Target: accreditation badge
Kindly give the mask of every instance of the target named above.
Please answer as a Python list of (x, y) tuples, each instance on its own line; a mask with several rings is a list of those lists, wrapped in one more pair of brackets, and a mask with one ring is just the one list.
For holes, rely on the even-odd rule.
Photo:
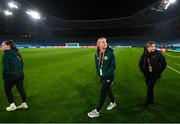
[(101, 68), (100, 70), (100, 76), (102, 76), (103, 75), (102, 70)]

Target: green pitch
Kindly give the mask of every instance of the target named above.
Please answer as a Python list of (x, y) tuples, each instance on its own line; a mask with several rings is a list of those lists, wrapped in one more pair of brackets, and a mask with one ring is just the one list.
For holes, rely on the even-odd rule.
[[(141, 105), (144, 101), (146, 93), (146, 86), (141, 73), (138, 68), (138, 62), (142, 48), (129, 48), (127, 49), (115, 49), (115, 53), (117, 66), (115, 78), (113, 86), (114, 93), (118, 106), (113, 111), (107, 111), (106, 108), (109, 103), (109, 99), (107, 99), (103, 109), (102, 109), (100, 118), (90, 119), (87, 115), (88, 112), (95, 108), (99, 98), (100, 86), (99, 78), (96, 76), (94, 60), (95, 49), (23, 49), (20, 51), (24, 59), (25, 65), (24, 69), (25, 71), (25, 88), (27, 93), (29, 109), (24, 111), (18, 110), (14, 112), (6, 112), (5, 108), (7, 107), (7, 100), (4, 93), (3, 82), (1, 77), (0, 80), (0, 122), (180, 122), (180, 73), (178, 73), (180, 70), (180, 54), (169, 52), (166, 56), (168, 63), (168, 67), (163, 74), (162, 78), (157, 83), (155, 89), (155, 104), (148, 109), (148, 111), (143, 111)], [(20, 104), (20, 98), (15, 87), (13, 90), (15, 100), (17, 105)], [(1, 66), (0, 71), (3, 70)]]

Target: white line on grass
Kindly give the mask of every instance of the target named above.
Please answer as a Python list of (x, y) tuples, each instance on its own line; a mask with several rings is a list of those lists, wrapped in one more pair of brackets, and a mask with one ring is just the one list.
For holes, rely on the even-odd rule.
[(165, 53), (167, 56), (175, 58), (180, 58), (180, 56), (177, 56), (171, 55), (167, 53)]
[(175, 63), (175, 65), (176, 65), (180, 67), (180, 64)]
[(168, 65), (167, 66), (168, 68), (174, 71), (179, 74), (180, 74), (180, 71), (177, 70)]
[(169, 63), (170, 63), (174, 64), (180, 67), (180, 64), (174, 63), (170, 61), (167, 59), (165, 60)]

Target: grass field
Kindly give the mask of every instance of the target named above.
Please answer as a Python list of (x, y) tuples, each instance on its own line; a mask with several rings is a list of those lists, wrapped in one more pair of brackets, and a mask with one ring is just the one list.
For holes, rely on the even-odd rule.
[[(138, 62), (142, 48), (128, 48), (126, 49), (115, 49), (116, 62), (117, 64), (116, 74), (113, 86), (114, 93), (118, 106), (113, 111), (107, 111), (106, 108), (109, 103), (109, 99), (107, 99), (103, 109), (99, 118), (92, 119), (88, 118), (87, 113), (88, 112), (95, 108), (98, 101), (100, 90), (100, 85), (99, 78), (97, 77), (95, 72), (94, 57), (95, 49), (22, 49), (21, 53), (24, 59), (25, 65), (25, 88), (27, 92), (29, 109), (24, 111), (6, 112), (7, 100), (4, 93), (2, 78), (0, 78), (1, 85), (0, 86), (0, 122), (180, 122), (180, 74), (178, 73), (180, 70), (180, 53), (173, 53), (171, 52), (167, 53), (166, 58), (168, 62), (168, 67), (163, 74), (162, 78), (157, 83), (155, 89), (155, 104), (148, 109), (148, 111), (143, 111), (141, 106), (138, 105), (144, 102), (146, 91), (145, 83), (142, 75), (138, 68)], [(20, 98), (15, 87), (13, 91), (15, 99), (17, 104), (20, 104)], [(1, 66), (0, 71), (3, 70)]]

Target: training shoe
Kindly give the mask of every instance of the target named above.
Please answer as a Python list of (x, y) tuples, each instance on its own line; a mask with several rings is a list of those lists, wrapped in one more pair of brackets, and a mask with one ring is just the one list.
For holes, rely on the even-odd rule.
[(100, 115), (99, 112), (98, 113), (96, 109), (88, 113), (88, 116), (91, 118), (98, 117)]
[(5, 109), (10, 112), (11, 111), (15, 111), (17, 108), (15, 104), (13, 103), (11, 104), (10, 105), (10, 106)]
[(117, 105), (114, 101), (114, 103), (111, 102), (107, 108), (107, 110), (110, 110), (117, 106)]
[(17, 109), (27, 109), (28, 107), (26, 103), (23, 103), (19, 106), (17, 106)]

